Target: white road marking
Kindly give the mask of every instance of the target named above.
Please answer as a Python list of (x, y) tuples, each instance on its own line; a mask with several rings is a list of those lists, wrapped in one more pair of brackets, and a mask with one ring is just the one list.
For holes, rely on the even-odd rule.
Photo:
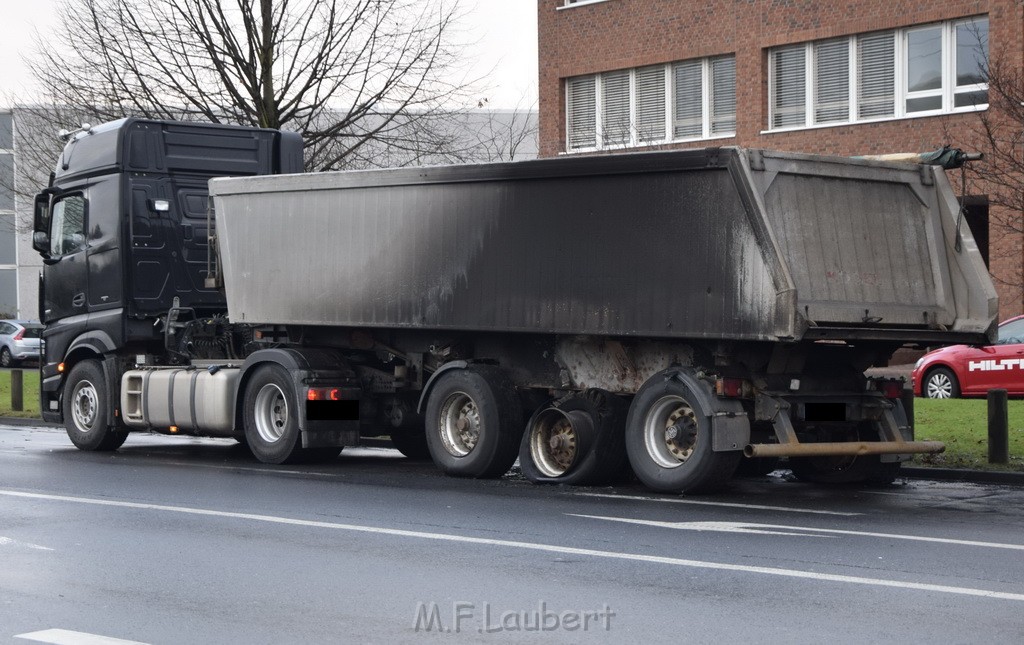
[(18, 541), (8, 537), (0, 536), (0, 546), (23, 546), (32, 549), (49, 551), (53, 551), (54, 549), (36, 544)]
[(863, 513), (830, 511), (824, 510), (763, 505), (695, 500), (680, 498), (671, 498), (621, 495), (604, 493), (573, 493), (578, 496), (629, 500), (707, 506), (775, 511), (850, 517), (864, 515)]
[(611, 517), (577, 514), (566, 514), (571, 516), (683, 530), (755, 534), (764, 534), (807, 537), (828, 537), (832, 535), (843, 535), (950, 544), (956, 545), (1015, 550), (1024, 550), (1024, 545), (910, 535), (820, 528), (733, 522), (667, 522), (616, 517)]
[(56, 645), (148, 645), (141, 642), (120, 639), (82, 632), (59, 629), (49, 629), (40, 631), (16, 635), (17, 638)]
[(606, 551), (547, 544), (368, 526), (299, 519), (284, 517), (132, 502), (5, 490), (0, 489), (0, 495), (15, 498), (56, 501), (100, 506), (169, 512), (191, 515), (229, 518), (285, 525), (331, 529), (352, 532), (501, 547), (561, 554), (642, 562), (690, 568), (770, 575), (774, 576), (942, 593), (1024, 602), (1024, 594), (935, 584), (821, 573), (810, 571), (713, 562), (622, 552)]

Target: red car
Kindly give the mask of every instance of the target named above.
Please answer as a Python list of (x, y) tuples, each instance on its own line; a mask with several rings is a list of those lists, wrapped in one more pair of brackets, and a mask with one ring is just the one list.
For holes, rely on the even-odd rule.
[(918, 360), (912, 374), (912, 379), (915, 395), (930, 398), (953, 398), (961, 396), (985, 396), (990, 389), (1006, 389), (1010, 395), (1024, 395), (1024, 316), (1019, 316), (1003, 322), (998, 329), (998, 339), (995, 345), (979, 347), (956, 345), (933, 351)]

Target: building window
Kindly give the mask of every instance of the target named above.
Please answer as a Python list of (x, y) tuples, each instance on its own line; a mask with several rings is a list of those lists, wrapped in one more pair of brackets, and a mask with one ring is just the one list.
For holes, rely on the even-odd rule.
[(567, 117), (567, 150), (574, 151), (652, 145), (676, 141), (734, 136), (736, 128), (736, 80), (734, 55), (614, 71), (568, 79), (566, 85)]
[(0, 112), (0, 150), (13, 150), (13, 115), (9, 112)]
[(942, 23), (774, 48), (769, 53), (770, 110), (769, 129), (783, 129), (979, 109), (987, 108), (988, 19), (984, 16)]

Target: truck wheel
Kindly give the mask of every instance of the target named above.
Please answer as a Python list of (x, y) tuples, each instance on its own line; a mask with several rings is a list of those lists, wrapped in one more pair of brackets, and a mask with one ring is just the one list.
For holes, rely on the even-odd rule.
[(554, 405), (543, 405), (529, 421), (520, 445), (519, 460), (524, 477), (533, 483), (549, 483), (573, 485), (598, 485), (619, 479), (627, 472), (628, 463), (624, 442), (624, 426), (626, 407), (620, 398), (610, 393), (597, 389), (586, 391)]
[(302, 453), (294, 387), (291, 377), (283, 367), (275, 364), (268, 364), (257, 368), (247, 386), (243, 407), (243, 422), (247, 444), (255, 457), (263, 463), (277, 464), (302, 461), (304, 457)]
[(499, 369), (486, 366), (474, 366), (463, 370), (453, 370), (441, 375), (431, 391), (426, 410), (426, 438), (431, 457), (436, 465), (448, 475), (482, 478), (499, 477), (510, 469), (515, 460), (522, 431), (522, 409), (513, 385)]
[(655, 374), (637, 393), (630, 408), (626, 426), (625, 441), (630, 464), (638, 478), (651, 489), (664, 492), (709, 492), (721, 487), (732, 477), (742, 455), (740, 451), (714, 452), (712, 446), (710, 411), (703, 409), (700, 398), (694, 394), (686, 384), (663, 374)]
[(128, 429), (107, 426), (109, 396), (102, 367), (97, 360), (85, 360), (75, 365), (70, 372), (64, 385), (63, 398), (63, 415), (67, 433), (75, 446), (82, 450), (91, 451), (112, 451), (120, 447), (127, 438)]
[(957, 398), (960, 396), (960, 388), (956, 376), (950, 369), (943, 367), (938, 367), (927, 374), (922, 389), (923, 393), (926, 398), (936, 399)]
[(395, 431), (390, 436), (392, 444), (400, 453), (411, 460), (423, 461), (431, 459), (431, 456), (427, 441), (425, 431), (407, 430), (404, 431)]

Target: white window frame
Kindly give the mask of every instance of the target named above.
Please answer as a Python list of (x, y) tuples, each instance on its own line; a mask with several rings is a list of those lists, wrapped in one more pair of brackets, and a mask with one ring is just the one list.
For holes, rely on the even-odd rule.
[[(629, 139), (626, 143), (605, 145), (604, 140), (603, 124), (604, 120), (603, 87), (603, 74), (599, 73), (566, 79), (564, 102), (566, 111), (564, 127), (566, 154), (604, 150), (618, 150), (631, 148), (656, 146), (675, 143), (730, 138), (735, 137), (735, 131), (729, 133), (711, 134), (712, 63), (723, 58), (735, 58), (734, 53), (697, 59), (701, 62), (701, 134), (694, 137), (674, 138), (674, 112), (676, 88), (674, 84), (673, 67), (676, 63), (689, 61), (675, 61), (663, 64), (665, 87), (665, 112), (664, 135), (662, 139), (641, 141), (640, 136), (637, 111), (637, 70), (654, 67), (650, 65), (629, 69), (630, 83), (630, 114)], [(571, 148), (569, 82), (575, 78), (583, 78), (594, 76), (596, 127), (595, 147)], [(737, 119), (739, 110), (737, 105)], [(610, 70), (616, 72), (623, 70)]]
[[(805, 124), (774, 128), (776, 103), (775, 99), (776, 83), (774, 58), (776, 50), (793, 47), (790, 44), (769, 50), (768, 67), (769, 95), (767, 128), (763, 134), (812, 128), (833, 127), (852, 124), (987, 110), (989, 103), (955, 107), (956, 95), (989, 90), (988, 82), (961, 86), (956, 86), (956, 27), (982, 19), (988, 19), (988, 15), (977, 15), (948, 21), (925, 24), (893, 30), (896, 62), (894, 70), (894, 112), (892, 116), (857, 118), (859, 104), (857, 66), (857, 38), (872, 32), (847, 37), (849, 49), (849, 69), (848, 74), (849, 92), (848, 118), (844, 121), (817, 121), (815, 100), (817, 92), (815, 44), (826, 40), (805, 42)], [(942, 82), (941, 89), (911, 92), (907, 88), (909, 61), (909, 33), (937, 27), (941, 29), (941, 62)], [(908, 99), (931, 97), (941, 96), (941, 108), (924, 111), (907, 111)]]
[(608, 0), (564, 0), (562, 4), (556, 7), (556, 10), (561, 10), (581, 6), (600, 3), (610, 1)]

